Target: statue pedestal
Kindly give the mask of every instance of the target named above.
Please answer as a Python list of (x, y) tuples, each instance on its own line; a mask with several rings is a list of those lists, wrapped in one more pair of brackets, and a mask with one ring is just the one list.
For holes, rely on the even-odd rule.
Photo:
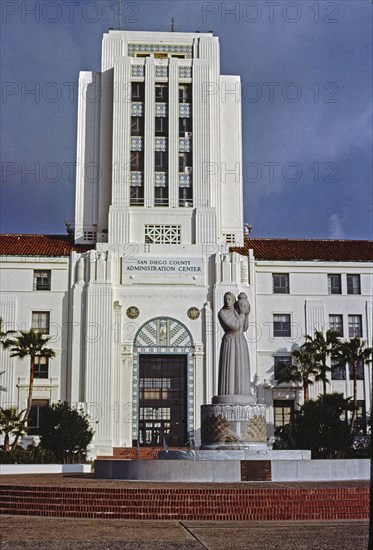
[(259, 450), (267, 448), (266, 411), (266, 406), (263, 404), (257, 404), (253, 397), (249, 396), (230, 395), (228, 396), (214, 396), (212, 405), (201, 405), (201, 437), (202, 449), (215, 449), (234, 450), (238, 449)]

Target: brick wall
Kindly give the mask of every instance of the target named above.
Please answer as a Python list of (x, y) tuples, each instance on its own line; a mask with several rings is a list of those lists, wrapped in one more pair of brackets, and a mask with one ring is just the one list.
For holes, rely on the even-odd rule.
[(202, 520), (310, 520), (365, 519), (369, 518), (369, 484), (335, 485), (328, 483), (323, 488), (323, 484), (296, 484), (280, 487), (257, 484), (249, 486), (233, 486), (217, 484), (212, 488), (201, 485), (173, 488), (169, 485), (157, 487), (96, 488), (92, 487), (26, 486), (4, 485), (0, 486), (0, 514), (9, 514), (66, 517), (95, 518)]

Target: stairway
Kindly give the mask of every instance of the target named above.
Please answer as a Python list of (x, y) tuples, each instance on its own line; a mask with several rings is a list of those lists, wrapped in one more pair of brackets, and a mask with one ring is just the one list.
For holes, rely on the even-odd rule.
[(253, 521), (369, 519), (369, 484), (360, 482), (334, 483), (271, 484), (266, 483), (244, 484), (161, 484), (157, 486), (138, 483), (119, 487), (85, 486), (62, 486), (7, 485), (3, 477), (3, 483), (0, 487), (0, 514), (46, 516), (84, 518), (109, 518), (159, 520), (216, 520), (229, 521), (238, 520)]

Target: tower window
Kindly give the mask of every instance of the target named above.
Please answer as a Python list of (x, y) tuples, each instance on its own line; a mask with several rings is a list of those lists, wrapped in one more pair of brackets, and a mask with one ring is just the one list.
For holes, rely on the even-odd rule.
[(167, 102), (168, 98), (168, 85), (164, 84), (157, 84), (155, 87), (155, 99), (156, 101)]
[(182, 102), (191, 102), (192, 100), (192, 88), (191, 84), (186, 84), (179, 86), (179, 101)]
[(132, 82), (131, 85), (131, 100), (134, 101), (144, 101), (145, 94), (145, 90), (144, 83), (142, 82)]
[(167, 151), (155, 151), (155, 169), (163, 171), (168, 169), (168, 155)]
[(142, 117), (131, 117), (131, 135), (134, 136), (143, 136), (144, 132), (144, 118)]
[(164, 117), (156, 117), (155, 120), (155, 133), (158, 134), (167, 134), (168, 132), (168, 119)]
[(143, 169), (144, 161), (144, 156), (143, 151), (131, 151), (131, 171), (140, 171)]

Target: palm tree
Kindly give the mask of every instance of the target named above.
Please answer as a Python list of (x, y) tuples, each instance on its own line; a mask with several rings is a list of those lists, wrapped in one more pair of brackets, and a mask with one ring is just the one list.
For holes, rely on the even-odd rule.
[(347, 341), (342, 342), (334, 354), (334, 358), (337, 362), (337, 366), (344, 366), (347, 364), (352, 367), (353, 381), (353, 402), (354, 408), (352, 413), (351, 426), (351, 432), (353, 431), (355, 418), (357, 409), (357, 390), (358, 368), (360, 362), (363, 365), (372, 362), (371, 355), (372, 357), (373, 348), (366, 347), (365, 341), (358, 337), (355, 337)]
[[(14, 448), (17, 444), (20, 436), (24, 435), (25, 431), (25, 424), (22, 418), (24, 411), (18, 412), (16, 407), (11, 407), (7, 409), (0, 408), (0, 432), (4, 437), (4, 451), (8, 451)], [(15, 438), (11, 446), (10, 444), (10, 436), (12, 433), (15, 437)]]
[(35, 364), (35, 357), (42, 357), (47, 359), (52, 358), (56, 355), (53, 349), (45, 347), (47, 343), (51, 338), (51, 336), (45, 336), (43, 332), (32, 329), (29, 331), (20, 331), (17, 335), (6, 340), (4, 344), (5, 348), (10, 348), (10, 357), (19, 357), (22, 359), (28, 355), (30, 358), (30, 364), (29, 387), (27, 405), (23, 419), (26, 423), (32, 406), (32, 400), (34, 380)]
[(4, 325), (3, 320), (0, 316), (0, 342), (3, 347), (6, 347), (6, 342), (8, 339), (9, 335), (14, 334), (15, 331), (11, 330), (8, 330), (4, 331)]
[(333, 357), (340, 344), (339, 332), (329, 328), (324, 335), (321, 331), (315, 331), (314, 337), (307, 335), (305, 337), (304, 349), (314, 357), (314, 361), (317, 366), (319, 371), (315, 378), (316, 381), (322, 381), (323, 385), (323, 393), (325, 396), (327, 389), (327, 385), (329, 382), (327, 373), (332, 369), (327, 365), (328, 357)]
[(280, 369), (277, 378), (277, 384), (285, 382), (302, 382), (304, 401), (307, 401), (309, 397), (309, 386), (314, 384), (313, 378), (317, 375), (317, 369), (312, 355), (302, 345), (298, 350), (294, 350), (291, 355), (295, 360), (296, 364), (291, 364)]

